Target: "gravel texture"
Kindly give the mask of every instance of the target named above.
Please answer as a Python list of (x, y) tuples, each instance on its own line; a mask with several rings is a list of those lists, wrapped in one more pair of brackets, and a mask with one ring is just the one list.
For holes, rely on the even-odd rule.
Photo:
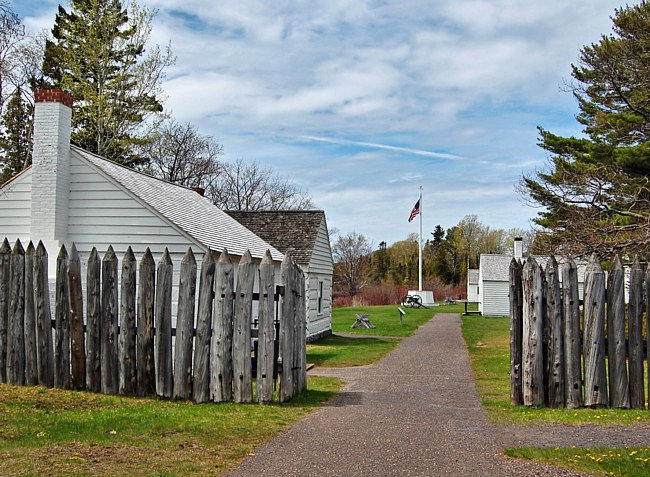
[(640, 426), (631, 428), (582, 426), (496, 427), (489, 424), (479, 401), (471, 375), (468, 355), (460, 331), (460, 317), (456, 314), (438, 314), (435, 318), (420, 328), (377, 364), (355, 368), (333, 369), (315, 368), (310, 374), (339, 376), (347, 383), (339, 396), (318, 411), (297, 422), (288, 430), (257, 450), (229, 475), (236, 476), (267, 475), (352, 476), (370, 475), (377, 476), (451, 475), (456, 476), (564, 476), (580, 474), (507, 457), (500, 454), (504, 447), (527, 445), (618, 445), (647, 444), (650, 440), (650, 428)]

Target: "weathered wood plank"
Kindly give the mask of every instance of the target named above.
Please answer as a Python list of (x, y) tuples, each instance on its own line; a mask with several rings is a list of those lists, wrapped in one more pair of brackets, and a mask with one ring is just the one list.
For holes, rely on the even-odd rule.
[(86, 387), (86, 358), (84, 338), (83, 297), (81, 275), (81, 264), (79, 255), (75, 245), (73, 242), (71, 249), (68, 265), (68, 285), (70, 301), (70, 325), (71, 349), (72, 388), (76, 390), (84, 390)]
[(54, 386), (63, 389), (70, 389), (70, 310), (68, 280), (68, 254), (64, 244), (62, 245), (57, 259), (56, 285), (55, 298), (55, 344), (54, 375)]
[(192, 389), (193, 400), (198, 403), (208, 402), (210, 399), (210, 347), (214, 288), (215, 266), (215, 261), (212, 252), (209, 251), (204, 254), (202, 262), (199, 286), (199, 292), (193, 372), (193, 391)]
[(36, 328), (35, 312), (34, 291), (34, 258), (35, 248), (32, 242), (30, 241), (25, 254), (25, 320), (24, 324), (25, 344), (25, 385), (38, 385), (38, 380), (37, 351)]
[(233, 264), (225, 247), (216, 263), (215, 272), (215, 293), (210, 357), (211, 369), (210, 389), (211, 399), (216, 402), (226, 402), (232, 399), (233, 370), (232, 353), (234, 304), (234, 275)]
[(24, 320), (25, 308), (25, 252), (21, 242), (18, 239), (15, 243), (11, 256), (10, 277), (11, 277), (10, 288), (10, 301), (7, 332), (7, 352), (6, 365), (7, 383), (12, 384), (23, 385), (25, 376)]
[(137, 262), (132, 250), (129, 245), (122, 260), (120, 307), (119, 352), (119, 363), (118, 367), (119, 379), (119, 394), (134, 395), (137, 390), (136, 349), (136, 274)]
[(292, 369), (294, 358), (294, 345), (293, 347), (294, 323), (295, 317), (293, 313), (295, 296), (294, 292), (292, 259), (288, 252), (282, 261), (281, 268), (282, 285), (284, 286), (284, 293), (281, 297), (280, 337), (279, 350), (282, 363), (281, 369), (279, 398), (281, 402), (287, 402), (292, 398), (294, 389)]
[(191, 397), (192, 389), (192, 357), (194, 322), (196, 287), (197, 264), (191, 248), (189, 248), (181, 262), (179, 288), (178, 311), (177, 316), (174, 366), (173, 399), (187, 399)]
[(582, 387), (582, 376), (580, 315), (578, 285), (577, 268), (574, 260), (568, 260), (562, 268), (563, 278), (564, 335), (565, 357), (565, 391), (566, 407), (571, 408), (577, 408), (583, 406)]
[(307, 335), (306, 322), (306, 293), (305, 276), (299, 266), (296, 263), (295, 268), (298, 275), (298, 305), (297, 309), (299, 320), (299, 339), (297, 340), (298, 360), (297, 364), (299, 368), (298, 375), (298, 381), (297, 392), (301, 393), (307, 389), (306, 360), (306, 339)]
[(548, 406), (553, 407), (565, 407), (565, 374), (564, 351), (564, 315), (562, 305), (562, 291), (560, 285), (558, 264), (554, 256), (551, 256), (547, 263), (545, 274), (547, 289), (547, 317), (546, 321), (548, 333), (547, 354), (547, 372)]
[(600, 263), (594, 253), (588, 265), (585, 276), (584, 321), (584, 328), (583, 347), (585, 375), (584, 380), (585, 393), (584, 397), (585, 405), (591, 407), (608, 406), (608, 400), (606, 366), (605, 361), (605, 346), (604, 329), (606, 297), (605, 292), (605, 277)]
[(37, 362), (38, 383), (43, 386), (52, 387), (54, 383), (53, 346), (52, 338), (51, 317), (48, 272), (48, 254), (41, 240), (34, 254), (34, 296), (36, 320)]
[(630, 399), (630, 407), (634, 409), (645, 409), (644, 363), (643, 338), (642, 333), (643, 311), (643, 283), (644, 273), (640, 265), (638, 257), (636, 257), (630, 269), (629, 287), (628, 320), (629, 358), (629, 377)]
[(171, 308), (172, 300), (172, 288), (173, 266), (168, 250), (166, 248), (158, 265), (156, 283), (156, 297), (155, 318), (156, 332), (155, 349), (156, 371), (156, 392), (159, 396), (169, 398), (172, 394), (173, 383), (172, 362)]
[(648, 384), (647, 394), (650, 399), (650, 262), (648, 264), (645, 276), (645, 295), (646, 299), (645, 303), (646, 317), (646, 347), (647, 351), (648, 373), (647, 386)]
[(238, 269), (237, 288), (235, 298), (235, 311), (233, 327), (233, 349), (234, 401), (240, 403), (247, 403), (252, 402), (252, 377), (251, 354), (251, 334), (252, 302), (254, 282), (257, 266), (252, 260), (251, 253), (247, 249), (239, 263)]
[(544, 406), (544, 373), (543, 350), (543, 326), (544, 318), (543, 313), (544, 281), (542, 269), (532, 257), (528, 257), (522, 271), (522, 281), (524, 301), (523, 311), (522, 346), (523, 378), (522, 376), (524, 406)]
[(275, 334), (274, 317), (274, 293), (275, 289), (274, 274), (274, 264), (269, 250), (267, 250), (260, 264), (259, 305), (259, 321), (257, 367), (257, 401), (260, 403), (268, 403), (272, 401), (273, 389), (274, 345)]
[(101, 301), (102, 305), (101, 320), (101, 391), (106, 394), (117, 394), (119, 385), (118, 358), (118, 260), (112, 247), (110, 245), (102, 261), (102, 268)]
[(510, 396), (511, 404), (516, 405), (523, 405), (522, 375), (522, 352), (523, 304), (522, 275), (522, 267), (518, 260), (513, 257), (509, 267), (509, 295), (510, 317)]
[(155, 295), (155, 263), (151, 252), (148, 247), (140, 262), (139, 273), (137, 318), (137, 380), (138, 396), (152, 396), (156, 394), (155, 362), (154, 353), (154, 317)]
[(10, 280), (11, 247), (6, 237), (0, 249), (0, 383), (7, 383), (6, 369), (7, 351), (8, 340), (7, 335), (9, 311), (10, 293), (9, 285)]
[(630, 408), (629, 384), (626, 361), (625, 312), (624, 291), (624, 273), (620, 257), (617, 255), (612, 263), (607, 280), (607, 319), (608, 353), (609, 393), (610, 407)]
[(86, 348), (87, 352), (86, 359), (86, 384), (88, 390), (96, 393), (101, 392), (101, 331), (102, 327), (101, 308), (101, 261), (97, 250), (94, 246), (90, 253), (87, 264), (87, 282), (86, 331)]

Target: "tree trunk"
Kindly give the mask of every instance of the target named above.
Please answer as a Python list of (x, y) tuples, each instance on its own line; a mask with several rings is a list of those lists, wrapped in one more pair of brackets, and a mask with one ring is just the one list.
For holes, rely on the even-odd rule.
[(509, 291), (510, 313), (510, 399), (512, 405), (523, 405), (522, 377), (522, 339), (523, 317), (522, 265), (514, 257), (510, 263), (509, 272)]
[(212, 306), (214, 291), (215, 261), (212, 254), (209, 249), (203, 256), (199, 286), (199, 296), (196, 331), (194, 359), (193, 396), (194, 401), (198, 403), (204, 403), (210, 401), (210, 346), (212, 319)]
[(629, 338), (629, 371), (630, 405), (632, 409), (645, 409), (644, 368), (644, 358), (642, 329), (643, 315), (643, 281), (644, 275), (637, 256), (633, 263), (630, 270), (629, 289), (629, 304), (628, 308), (629, 318), (628, 326)]
[(581, 340), (580, 317), (577, 268), (574, 260), (570, 260), (562, 267), (563, 279), (563, 285), (564, 329), (565, 363), (565, 389), (566, 407), (571, 408), (577, 408), (583, 406), (582, 385), (582, 368), (581, 355), (582, 349)]
[(135, 395), (137, 389), (136, 350), (136, 274), (137, 262), (130, 245), (122, 259), (120, 320), (119, 341), (119, 394)]
[(225, 248), (216, 263), (215, 276), (215, 294), (210, 358), (211, 364), (211, 372), (210, 387), (211, 399), (216, 402), (226, 402), (232, 400), (233, 372), (233, 353), (232, 349), (233, 337), (234, 293), (234, 281), (233, 264)]
[(74, 242), (71, 248), (68, 267), (68, 285), (70, 300), (70, 326), (71, 346), (72, 388), (76, 390), (85, 390), (86, 386), (86, 356), (84, 338), (83, 300), (81, 276), (81, 265), (79, 255)]
[(197, 266), (193, 252), (190, 247), (184, 256), (181, 263), (179, 289), (178, 309), (176, 327), (175, 358), (174, 362), (173, 399), (187, 399), (191, 397), (192, 387), (192, 356), (195, 306)]
[(152, 396), (156, 394), (156, 386), (154, 344), (154, 317), (155, 295), (155, 263), (149, 248), (147, 248), (140, 262), (138, 292), (137, 325), (137, 378), (138, 396)]
[(585, 276), (584, 321), (584, 336), (583, 340), (585, 377), (585, 405), (591, 407), (607, 406), (608, 402), (605, 354), (604, 324), (606, 299), (605, 294), (605, 280), (604, 273), (599, 262), (594, 254), (589, 262)]
[(558, 265), (555, 257), (551, 256), (546, 266), (547, 300), (547, 325), (548, 333), (547, 354), (548, 358), (547, 365), (547, 376), (548, 404), (552, 407), (565, 407), (565, 396), (564, 392), (565, 386), (564, 329), (564, 315), (562, 305), (562, 291), (560, 286)]
[(630, 408), (629, 385), (626, 360), (625, 313), (624, 290), (624, 273), (620, 258), (617, 254), (608, 273), (607, 286), (607, 324), (608, 346), (609, 397), (611, 407)]

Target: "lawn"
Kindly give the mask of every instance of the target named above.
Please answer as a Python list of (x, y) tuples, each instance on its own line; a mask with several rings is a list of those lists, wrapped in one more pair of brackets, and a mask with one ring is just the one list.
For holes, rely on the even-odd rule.
[(649, 447), (641, 448), (622, 448), (618, 449), (604, 448), (589, 448), (583, 449), (574, 447), (570, 448), (543, 449), (537, 448), (528, 448), (506, 449), (505, 454), (512, 457), (527, 459), (546, 464), (564, 467), (580, 472), (586, 472), (596, 475), (608, 475), (631, 477), (644, 477), (650, 475), (650, 451)]
[[(463, 304), (455, 304), (427, 308), (414, 308), (402, 307), (406, 314), (403, 319), (403, 324), (400, 325), (399, 313), (396, 305), (390, 305), (359, 307), (347, 307), (333, 308), (332, 315), (332, 328), (334, 333), (350, 333), (380, 336), (391, 336), (406, 337), (411, 336), (416, 329), (431, 319), (437, 313), (463, 313)], [(350, 327), (356, 320), (355, 314), (367, 314), (375, 329), (351, 329)]]
[(0, 475), (28, 474), (37, 475), (219, 475), (234, 467), (257, 446), (262, 444), (297, 420), (337, 394), (341, 383), (337, 379), (309, 377), (308, 392), (285, 405), (197, 404), (165, 400), (123, 397), (31, 387), (0, 385)]
[(331, 336), (307, 345), (307, 362), (315, 364), (316, 366), (333, 367), (339, 367), (358, 366), (371, 364), (377, 361), (394, 348), (401, 341), (396, 339), (352, 337)]
[(509, 317), (497, 317), (466, 316), (462, 318), (462, 331), (469, 351), (475, 382), (483, 404), (492, 421), (501, 424), (547, 423), (551, 422), (577, 424), (593, 423), (604, 424), (618, 424), (629, 425), (640, 422), (650, 424), (650, 413), (641, 410), (603, 409), (568, 409), (530, 408), (523, 406), (514, 406), (510, 405), (509, 360)]

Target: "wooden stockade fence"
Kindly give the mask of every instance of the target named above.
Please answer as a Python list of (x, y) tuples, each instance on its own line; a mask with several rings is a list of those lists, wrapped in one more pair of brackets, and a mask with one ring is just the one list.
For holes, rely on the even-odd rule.
[[(645, 343), (642, 334), (644, 309), (649, 326), (650, 319), (650, 264), (644, 272), (637, 257), (630, 269), (627, 315), (624, 299), (625, 285), (623, 266), (618, 255), (613, 261), (607, 277), (595, 255), (589, 261), (585, 272), (582, 329), (577, 269), (574, 260), (569, 260), (560, 267), (554, 257), (550, 257), (544, 270), (533, 257), (528, 257), (523, 264), (513, 258), (510, 267), (510, 367), (511, 403), (515, 405), (577, 408), (582, 406), (645, 409), (644, 366), (645, 348), (650, 348), (650, 332)], [(647, 390), (650, 397), (650, 376)], [(562, 287), (560, 283), (560, 271), (562, 275)]]
[[(157, 266), (148, 248), (138, 264), (130, 246), (122, 259), (121, 280), (118, 284), (118, 258), (111, 246), (101, 260), (96, 248), (92, 249), (87, 263), (86, 299), (84, 304), (80, 257), (73, 243), (69, 255), (64, 245), (57, 256), (54, 321), (51, 316), (48, 276), (48, 255), (41, 241), (36, 249), (31, 242), (26, 251), (18, 240), (12, 250), (6, 238), (0, 249), (0, 382), (21, 385), (37, 385), (105, 393), (187, 399), (197, 402), (253, 402), (253, 378), (257, 381), (255, 400), (264, 404), (272, 401), (275, 381), (279, 378), (279, 401), (285, 402), (306, 389), (306, 315), (304, 274), (288, 254), (281, 264), (281, 286), (275, 286), (275, 266), (268, 250), (258, 266), (246, 250), (238, 265), (236, 287), (234, 281), (234, 266), (225, 248), (220, 255), (210, 251), (203, 256), (196, 302), (197, 262), (190, 248), (181, 261), (176, 329), (172, 327), (172, 290), (173, 264), (166, 249)], [(259, 301), (257, 320), (253, 320), (253, 301)], [(254, 293), (254, 283), (259, 270), (259, 293)], [(256, 376), (253, 376), (252, 356), (256, 358)], [(255, 347), (250, 344), (255, 335), (259, 344)], [(136, 270), (139, 265), (139, 279), (136, 284)]]

